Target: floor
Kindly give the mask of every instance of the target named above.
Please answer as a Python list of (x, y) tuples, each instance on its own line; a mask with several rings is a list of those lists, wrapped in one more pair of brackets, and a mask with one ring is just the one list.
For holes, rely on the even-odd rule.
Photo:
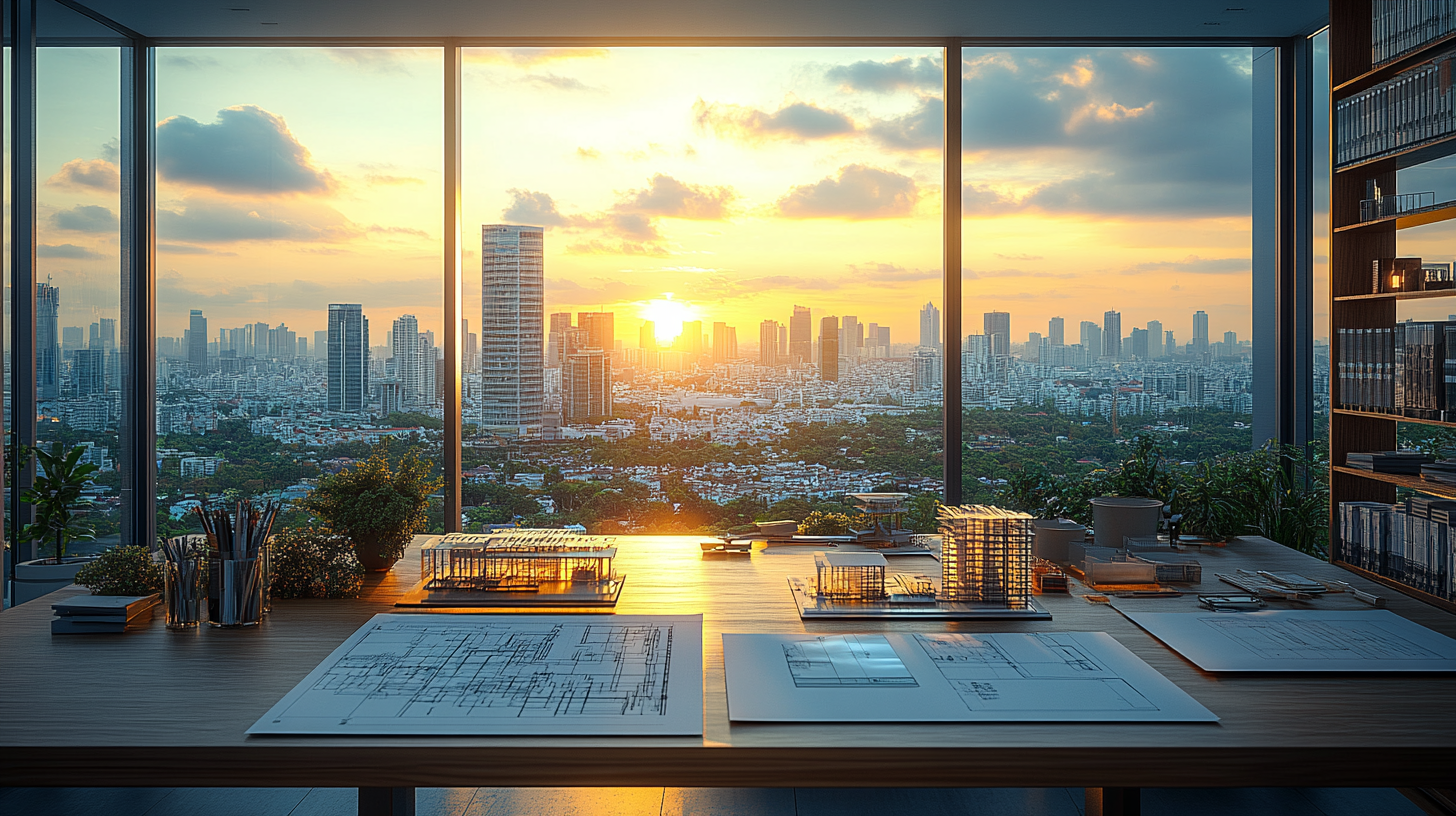
[[(1082, 789), (697, 789), (665, 788), (553, 789), (450, 788), (417, 790), (417, 816), (858, 816), (1082, 816)], [(232, 789), (176, 788), (0, 788), (0, 814), (7, 816), (354, 816), (357, 794), (351, 789), (302, 788)], [(1422, 811), (1393, 789), (1289, 788), (1254, 788), (1246, 789), (1148, 789), (1143, 791), (1142, 812), (1148, 816), (1263, 816), (1422, 816)]]

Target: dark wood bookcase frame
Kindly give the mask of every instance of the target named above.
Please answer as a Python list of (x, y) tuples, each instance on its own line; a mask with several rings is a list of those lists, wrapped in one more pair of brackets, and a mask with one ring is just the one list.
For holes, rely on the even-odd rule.
[[(1396, 192), (1396, 170), (1456, 154), (1456, 136), (1331, 171), (1330, 252), (1330, 305), (1331, 371), (1338, 371), (1340, 348), (1338, 330), (1394, 326), (1398, 299), (1456, 297), (1456, 291), (1371, 295), (1371, 264), (1376, 259), (1396, 256), (1398, 230), (1456, 218), (1456, 203), (1419, 215), (1360, 222), (1360, 204), (1367, 180), (1374, 179), (1388, 196)], [(1414, 478), (1372, 473), (1345, 467), (1347, 453), (1394, 450), (1398, 422), (1405, 422), (1450, 427), (1454, 424), (1332, 408), (1330, 419), (1330, 542), (1339, 542), (1339, 503), (1351, 501), (1395, 502), (1398, 486), (1448, 498), (1456, 498), (1456, 488), (1446, 488)], [(1329, 36), (1331, 83), (1331, 136), (1334, 140), (1333, 112), (1339, 101), (1395, 76), (1453, 44), (1453, 37), (1438, 38), (1418, 50), (1378, 66), (1372, 65), (1371, 0), (1332, 0)], [(1456, 604), (1388, 578), (1340, 561), (1337, 546), (1331, 546), (1332, 563), (1446, 610), (1456, 612)], [(1331, 375), (1331, 406), (1340, 406), (1339, 377)]]

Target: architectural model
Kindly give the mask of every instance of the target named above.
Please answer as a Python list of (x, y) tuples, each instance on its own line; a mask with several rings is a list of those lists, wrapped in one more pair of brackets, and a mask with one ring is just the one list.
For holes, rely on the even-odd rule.
[(1280, 671), (1285, 672), (1456, 672), (1456, 641), (1386, 610), (1339, 611), (1335, 610), (1274, 610), (1232, 613), (1200, 612), (1188, 613), (1146, 613), (1121, 610), (1126, 617), (1206, 672)]
[(548, 616), (380, 614), (352, 635), (247, 732), (253, 734), (439, 735), (697, 735), (702, 733), (701, 616)]
[(1104, 632), (1015, 634), (724, 634), (723, 639), (730, 720), (776, 722), (1209, 722), (1218, 718)]
[(889, 574), (886, 558), (878, 552), (815, 552), (815, 575), (807, 577), (789, 576), (788, 583), (801, 618), (851, 618), (866, 619), (889, 618), (956, 619), (1050, 619), (1051, 615), (1033, 601), (1020, 608), (1009, 608), (990, 603), (947, 600), (937, 596), (937, 581), (929, 576), (917, 574)]
[(1027, 514), (989, 506), (943, 506), (939, 513), (942, 537), (942, 579), (939, 597), (945, 600), (990, 604), (1012, 609), (1026, 608), (1031, 603), (1033, 519)]
[(582, 535), (565, 530), (508, 528), (485, 534), (449, 534), (422, 547), (421, 582), (395, 605), (403, 607), (508, 607), (553, 606), (587, 607), (616, 605), (625, 577), (614, 573), (612, 563), (616, 553), (611, 538)]

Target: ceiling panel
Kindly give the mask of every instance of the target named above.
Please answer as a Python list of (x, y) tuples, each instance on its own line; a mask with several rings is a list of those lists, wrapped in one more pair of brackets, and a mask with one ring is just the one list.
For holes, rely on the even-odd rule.
[(1252, 38), (1292, 36), (1309, 32), (1328, 16), (1325, 0), (957, 0), (635, 0), (631, 2), (577, 0), (237, 0), (80, 0), (83, 4), (149, 37), (168, 38), (260, 37), (264, 38), (497, 37), (527, 38), (918, 37), (1148, 37), (1163, 38), (1218, 37)]

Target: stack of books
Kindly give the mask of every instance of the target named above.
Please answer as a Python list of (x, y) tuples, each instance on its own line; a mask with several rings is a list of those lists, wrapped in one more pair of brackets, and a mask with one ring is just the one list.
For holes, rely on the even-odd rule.
[(1371, 4), (1372, 63), (1377, 66), (1420, 48), (1426, 44), (1456, 31), (1456, 0), (1374, 0)]
[(1456, 421), (1456, 322), (1403, 322), (1392, 327), (1363, 329), (1339, 329), (1336, 373), (1341, 407), (1346, 409), (1403, 416), (1415, 419)]
[(1423, 479), (1446, 485), (1456, 485), (1456, 458), (1450, 458), (1422, 465), (1421, 474)]
[(1346, 467), (1379, 473), (1410, 475), (1420, 476), (1423, 472), (1422, 467), (1435, 461), (1433, 456), (1413, 451), (1388, 451), (1372, 453), (1358, 453), (1354, 452), (1346, 454)]
[(1371, 502), (1344, 502), (1339, 505), (1339, 538), (1337, 552), (1340, 560), (1448, 600), (1456, 599), (1456, 550), (1452, 526), (1456, 519), (1456, 501), (1414, 496), (1401, 506)]
[(52, 604), (54, 615), (51, 625), (52, 634), (87, 634), (120, 633), (150, 620), (152, 610), (159, 603), (160, 594), (145, 596), (110, 596), (80, 595)]
[(1448, 50), (1364, 91), (1336, 102), (1334, 117), (1336, 166), (1342, 167), (1439, 140), (1456, 131), (1456, 94), (1452, 94), (1456, 86), (1450, 80), (1454, 52)]

